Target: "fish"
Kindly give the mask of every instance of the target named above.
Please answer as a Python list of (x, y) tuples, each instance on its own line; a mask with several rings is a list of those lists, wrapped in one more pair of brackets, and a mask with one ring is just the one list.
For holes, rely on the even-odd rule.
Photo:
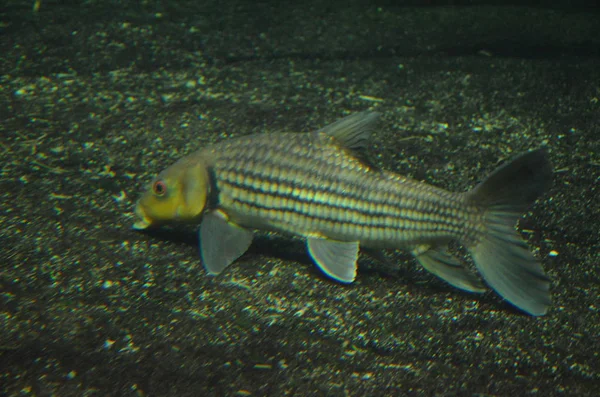
[[(134, 229), (141, 230), (171, 223), (190, 223), (197, 226), (201, 261), (208, 274), (218, 275), (248, 250), (255, 230), (271, 231), (304, 238), (311, 259), (324, 274), (341, 283), (352, 283), (357, 275), (357, 263), (360, 247), (367, 251), (393, 249), (409, 251), (423, 268), (453, 286), (465, 291), (479, 293), (487, 290), (482, 280), (505, 300), (520, 310), (533, 316), (545, 315), (551, 304), (550, 279), (515, 227), (519, 218), (551, 185), (553, 172), (546, 149), (542, 147), (518, 155), (498, 168), (469, 192), (453, 192), (376, 167), (369, 160), (366, 152), (380, 117), (380, 113), (365, 111), (352, 114), (322, 128), (309, 132), (260, 133), (226, 139), (200, 149), (180, 159), (157, 175), (136, 203)], [(481, 278), (448, 251), (448, 245), (455, 240), (467, 249)]]

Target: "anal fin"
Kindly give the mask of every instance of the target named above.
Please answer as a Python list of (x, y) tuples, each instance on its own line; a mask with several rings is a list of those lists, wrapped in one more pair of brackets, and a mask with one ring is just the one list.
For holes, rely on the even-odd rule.
[(427, 246), (419, 246), (413, 250), (413, 254), (420, 263), (426, 270), (447, 282), (455, 287), (466, 291), (480, 293), (485, 291), (484, 286), (476, 276), (468, 271), (458, 260), (447, 252), (442, 248), (430, 248)]

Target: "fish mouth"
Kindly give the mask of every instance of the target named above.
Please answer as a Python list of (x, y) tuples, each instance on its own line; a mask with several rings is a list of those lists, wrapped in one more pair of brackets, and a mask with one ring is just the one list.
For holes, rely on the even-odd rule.
[(133, 229), (136, 230), (143, 230), (151, 226), (152, 222), (146, 215), (145, 212), (142, 207), (138, 204), (136, 207), (134, 212), (137, 219), (134, 223), (133, 225)]

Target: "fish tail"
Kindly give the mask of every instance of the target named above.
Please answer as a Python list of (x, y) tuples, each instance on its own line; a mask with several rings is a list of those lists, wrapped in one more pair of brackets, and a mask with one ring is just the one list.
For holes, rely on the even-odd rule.
[(550, 282), (543, 269), (515, 228), (517, 221), (531, 204), (550, 187), (552, 179), (552, 169), (546, 151), (542, 148), (519, 155), (510, 162), (499, 167), (484, 181), (467, 194), (468, 200), (474, 204), (485, 209), (484, 216), (484, 233), (468, 248), (478, 270), (487, 283), (508, 302), (534, 316), (544, 315), (551, 303), (549, 288)]

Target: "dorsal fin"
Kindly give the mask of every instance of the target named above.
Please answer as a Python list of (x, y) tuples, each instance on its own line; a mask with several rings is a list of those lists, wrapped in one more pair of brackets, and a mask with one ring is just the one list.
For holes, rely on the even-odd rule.
[(359, 152), (365, 149), (369, 143), (371, 133), (376, 126), (379, 119), (380, 113), (364, 111), (364, 112), (355, 113), (334, 122), (318, 130), (334, 138), (340, 145), (353, 151)]

